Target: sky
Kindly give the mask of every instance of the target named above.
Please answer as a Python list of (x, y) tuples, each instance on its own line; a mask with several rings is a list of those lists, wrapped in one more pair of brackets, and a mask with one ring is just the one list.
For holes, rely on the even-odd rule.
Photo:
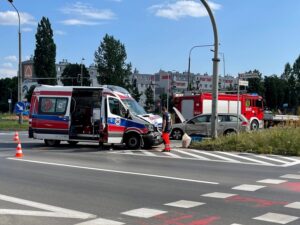
[[(21, 16), (22, 50), (22, 60), (28, 59), (34, 54), (37, 25), (43, 16), (49, 18), (54, 34), (54, 41), (57, 48), (56, 63), (66, 59), (72, 63), (80, 63), (83, 57), (83, 63), (88, 66), (94, 62), (94, 54), (106, 34), (113, 35), (115, 39), (120, 40), (125, 46), (127, 54), (127, 61), (142, 74), (154, 74), (160, 70), (184, 72), (188, 70), (188, 62), (189, 52), (192, 47), (198, 45), (209, 45), (214, 43), (211, 22), (200, 0), (63, 0), (14, 0), (14, 4), (19, 11)], [(300, 54), (300, 31), (299, 27), (300, 15), (300, 0), (210, 0), (209, 4), (214, 14), (217, 25), (219, 40), (220, 61), (219, 74), (223, 75), (224, 64), (226, 73), (235, 77), (239, 73), (257, 69), (265, 76), (282, 74), (286, 63), (292, 64)], [(10, 3), (6, 0), (0, 0), (0, 78), (16, 76), (18, 64), (18, 21), (16, 12)], [(213, 54), (210, 47), (199, 47), (192, 50), (191, 55), (191, 72), (203, 74), (205, 73), (212, 74), (212, 60)], [(222, 58), (224, 54), (225, 65)]]

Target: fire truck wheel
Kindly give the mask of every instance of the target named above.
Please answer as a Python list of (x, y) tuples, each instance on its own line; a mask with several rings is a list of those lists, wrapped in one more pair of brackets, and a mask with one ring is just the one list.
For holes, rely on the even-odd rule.
[(181, 140), (183, 135), (183, 131), (179, 129), (176, 129), (172, 130), (172, 131), (171, 135), (172, 139), (177, 140)]
[(141, 144), (141, 142), (140, 137), (136, 134), (131, 134), (127, 136), (126, 139), (126, 144), (127, 148), (132, 149), (136, 149), (140, 148)]
[(57, 146), (61, 143), (60, 142), (59, 140), (53, 140), (45, 139), (44, 141), (46, 145), (52, 147)]
[(257, 120), (254, 120), (252, 121), (250, 126), (251, 130), (258, 130), (259, 126), (259, 124)]
[(69, 145), (74, 146), (79, 142), (77, 141), (68, 141)]

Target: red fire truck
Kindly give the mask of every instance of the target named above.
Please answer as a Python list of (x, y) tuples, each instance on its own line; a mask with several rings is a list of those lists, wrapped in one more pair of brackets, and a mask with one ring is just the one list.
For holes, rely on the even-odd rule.
[[(212, 105), (212, 93), (199, 93), (201, 94), (187, 95), (176, 95), (174, 98), (174, 105), (182, 114), (187, 120), (197, 115), (204, 113), (211, 113)], [(259, 128), (263, 128), (263, 120), (264, 116), (263, 99), (262, 97), (255, 94), (240, 94), (239, 99), (239, 113), (243, 114), (249, 121), (251, 129), (254, 130)], [(231, 94), (219, 93), (218, 98), (218, 113), (237, 113), (238, 101), (238, 94)]]

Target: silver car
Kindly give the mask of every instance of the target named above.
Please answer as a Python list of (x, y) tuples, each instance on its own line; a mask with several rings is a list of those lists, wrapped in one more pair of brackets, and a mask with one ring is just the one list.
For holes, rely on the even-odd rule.
[[(178, 140), (182, 139), (183, 134), (186, 133), (189, 135), (211, 136), (211, 114), (203, 114), (196, 116), (189, 120), (185, 120), (181, 113), (175, 108), (173, 108), (181, 122), (182, 123), (177, 123), (173, 124), (172, 128), (171, 135), (170, 135), (172, 139)], [(229, 113), (218, 113), (218, 127), (217, 131), (218, 135), (226, 135), (236, 133), (239, 128), (239, 132), (246, 131), (250, 131), (250, 126), (249, 122), (243, 115), (239, 115), (239, 126), (237, 119), (237, 114)]]

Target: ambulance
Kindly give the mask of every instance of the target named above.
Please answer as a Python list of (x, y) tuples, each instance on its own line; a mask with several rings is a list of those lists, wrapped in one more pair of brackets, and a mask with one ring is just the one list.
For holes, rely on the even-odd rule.
[(80, 142), (95, 142), (101, 144), (124, 144), (130, 149), (137, 149), (141, 147), (149, 148), (162, 143), (161, 135), (162, 119), (160, 116), (147, 113), (125, 89), (117, 86), (107, 85), (98, 87), (68, 86), (56, 86), (42, 85), (35, 88), (31, 100), (31, 106), (29, 114), (29, 137), (43, 140), (47, 146), (55, 146), (59, 145), (61, 141), (67, 141), (70, 145), (74, 145)]

